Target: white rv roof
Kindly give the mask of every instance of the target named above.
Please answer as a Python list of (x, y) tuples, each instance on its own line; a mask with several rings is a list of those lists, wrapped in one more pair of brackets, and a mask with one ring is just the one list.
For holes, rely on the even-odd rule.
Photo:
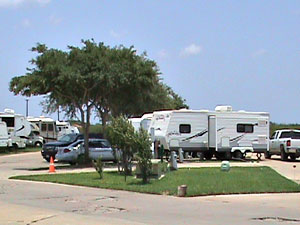
[(142, 115), (141, 120), (146, 119), (151, 119), (153, 117), (153, 113), (145, 113), (147, 114), (143, 114), (143, 117)]
[(65, 126), (70, 125), (70, 123), (65, 121), (56, 121), (56, 125), (59, 126)]
[(138, 123), (143, 119), (139, 118), (128, 118), (130, 119), (127, 119), (133, 123)]
[(269, 115), (269, 113), (267, 112), (251, 112), (243, 110), (237, 111), (225, 111), (221, 110), (215, 111), (210, 111), (205, 109), (200, 110), (184, 109), (179, 109), (181, 110), (177, 110), (161, 111), (157, 111), (152, 114), (157, 115), (159, 115), (173, 113), (204, 113), (221, 114), (254, 114), (252, 115), (256, 114), (265, 115)]
[(48, 117), (41, 116), (39, 117), (27, 117), (27, 120), (31, 122), (40, 122), (38, 121), (47, 122), (54, 122), (54, 120), (52, 118)]
[(17, 114), (13, 111), (15, 110), (9, 109), (5, 109), (5, 111), (4, 112), (0, 112), (1, 117), (2, 116), (9, 117), (20, 117), (24, 115), (18, 114)]

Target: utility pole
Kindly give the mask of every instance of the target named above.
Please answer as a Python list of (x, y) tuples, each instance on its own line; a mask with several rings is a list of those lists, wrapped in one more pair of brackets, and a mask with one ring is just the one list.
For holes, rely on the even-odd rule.
[(58, 113), (58, 121), (60, 121), (59, 108), (59, 106), (57, 111)]
[(28, 116), (28, 103), (29, 99), (27, 97), (26, 99), (26, 119)]

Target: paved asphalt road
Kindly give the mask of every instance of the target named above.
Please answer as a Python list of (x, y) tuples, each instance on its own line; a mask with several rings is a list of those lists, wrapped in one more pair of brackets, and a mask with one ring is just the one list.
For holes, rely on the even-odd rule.
[[(31, 171), (30, 168), (47, 167), (47, 163), (43, 161), (39, 153), (29, 153), (11, 156), (0, 156), (0, 225), (32, 224), (36, 225), (43, 224), (121, 224), (282, 224), (300, 224), (300, 194), (265, 194), (243, 195), (217, 196), (187, 198), (133, 193), (133, 192), (107, 190), (46, 183), (10, 180), (6, 179), (12, 175), (42, 173), (44, 171)], [(276, 160), (267, 160), (257, 164), (262, 165), (271, 165), (293, 179), (299, 179), (294, 174), (294, 170), (299, 172), (300, 162), (283, 162)], [(188, 166), (195, 166), (200, 163), (192, 163)], [(296, 168), (291, 169), (294, 163)], [(211, 163), (204, 163), (208, 165), (214, 165)]]

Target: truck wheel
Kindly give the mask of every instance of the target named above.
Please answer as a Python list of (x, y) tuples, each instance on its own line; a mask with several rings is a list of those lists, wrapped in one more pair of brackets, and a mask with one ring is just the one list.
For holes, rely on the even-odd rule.
[[(48, 156), (47, 158), (47, 155), (44, 159), (48, 162), (50, 162), (51, 156)], [(55, 160), (55, 156), (52, 156), (53, 158), (53, 160)]]
[(290, 159), (293, 161), (297, 160), (296, 159), (296, 155), (294, 154), (290, 154)]
[(271, 159), (271, 155), (267, 150), (264, 154), (265, 159)]
[(284, 147), (282, 146), (280, 147), (281, 153), (281, 159), (282, 161), (286, 161), (287, 159), (287, 155), (284, 150)]
[(35, 147), (42, 147), (42, 143), (40, 142), (36, 142), (35, 145)]

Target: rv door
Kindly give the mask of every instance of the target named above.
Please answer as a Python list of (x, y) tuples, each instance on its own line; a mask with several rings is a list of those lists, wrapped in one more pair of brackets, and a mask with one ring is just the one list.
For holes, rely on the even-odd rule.
[(217, 124), (216, 117), (215, 115), (212, 115), (208, 117), (208, 144), (209, 148), (217, 148), (216, 142), (217, 138), (217, 129), (216, 122)]

